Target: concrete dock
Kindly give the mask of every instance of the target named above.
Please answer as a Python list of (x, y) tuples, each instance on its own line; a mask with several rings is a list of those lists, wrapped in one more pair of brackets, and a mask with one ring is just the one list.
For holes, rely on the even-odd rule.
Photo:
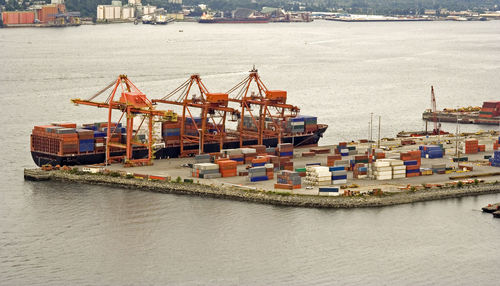
[[(356, 185), (360, 187), (347, 189), (363, 192), (368, 192), (374, 189), (380, 189), (385, 192), (397, 192), (410, 186), (421, 187), (426, 184), (435, 185), (443, 185), (457, 182), (449, 177), (458, 175), (467, 177), (480, 174), (500, 172), (500, 168), (489, 166), (488, 160), (484, 159), (484, 155), (492, 155), (494, 141), (499, 137), (487, 134), (474, 136), (482, 144), (486, 145), (486, 152), (474, 154), (459, 154), (468, 157), (468, 162), (453, 162), (456, 148), (455, 137), (433, 136), (422, 138), (410, 138), (417, 144), (401, 146), (401, 139), (391, 139), (381, 140), (379, 149), (376, 142), (371, 144), (373, 148), (384, 150), (387, 158), (399, 158), (399, 153), (418, 149), (418, 145), (442, 144), (446, 152), (443, 158), (431, 159), (422, 158), (422, 168), (430, 168), (434, 164), (444, 164), (448, 167), (456, 167), (455, 172), (446, 174), (435, 174), (428, 176), (422, 176), (379, 181), (371, 179), (354, 179), (352, 172), (348, 172), (347, 186)], [(155, 160), (154, 165), (130, 168), (125, 168), (120, 163), (105, 167), (111, 170), (162, 176), (169, 176), (173, 179), (178, 177), (185, 178), (190, 178), (191, 169), (187, 166), (195, 162), (194, 158), (174, 158), (176, 159)], [(274, 191), (274, 185), (276, 179), (267, 181), (255, 182), (249, 182), (247, 177), (238, 176), (234, 177), (211, 179), (205, 179), (191, 178), (203, 184), (222, 186), (222, 185), (237, 186), (268, 191)], [(330, 148), (332, 154), (318, 154), (313, 157), (302, 157), (302, 153), (309, 151), (309, 148), (294, 148), (294, 168), (304, 168), (306, 164), (317, 163), (326, 166), (327, 156), (333, 154), (334, 145), (321, 147)], [(318, 187), (307, 187), (304, 183), (301, 189), (292, 190), (292, 194), (318, 195)], [(370, 143), (353, 143), (348, 146), (355, 146), (360, 154), (369, 148)], [(500, 181), (500, 175), (482, 177), (478, 179), (487, 182)], [(473, 171), (467, 172), (458, 169), (458, 165), (472, 167)], [(247, 165), (239, 165), (237, 171), (244, 171)], [(459, 137), (459, 147), (463, 141), (464, 137)]]
[[(436, 164), (445, 164), (449, 168), (454, 167), (453, 173), (450, 169), (446, 174), (437, 174), (380, 181), (367, 178), (355, 180), (349, 171), (347, 183), (341, 187), (346, 190), (357, 191), (354, 196), (342, 196), (320, 195), (319, 187), (302, 184), (302, 188), (291, 190), (273, 189), (276, 179), (251, 183), (246, 176), (240, 176), (212, 179), (192, 178), (190, 164), (196, 162), (194, 158), (182, 158), (155, 160), (152, 166), (126, 168), (121, 163), (104, 167), (108, 172), (94, 174), (83, 171), (89, 167), (81, 166), (76, 169), (70, 170), (44, 171), (40, 169), (28, 169), (24, 171), (26, 179), (37, 179), (112, 186), (148, 191), (201, 196), (286, 206), (332, 208), (377, 207), (425, 201), (495, 193), (500, 193), (500, 168), (490, 166), (485, 156), (493, 154), (493, 143), (498, 139), (497, 135), (484, 134), (473, 136), (486, 146), (486, 152), (467, 155), (469, 162), (453, 162), (455, 143), (454, 137), (410, 138), (417, 144), (401, 146), (401, 139), (391, 139), (381, 140), (379, 147), (377, 143), (371, 143), (372, 146), (384, 151), (386, 158), (399, 158), (400, 153), (418, 149), (418, 145), (442, 144), (447, 153), (443, 158), (433, 159), (422, 158), (421, 168), (428, 168)], [(317, 154), (313, 157), (302, 157), (302, 152), (308, 152), (310, 148), (295, 148), (294, 153), (294, 168), (302, 168), (311, 163), (326, 164), (328, 154)], [(369, 143), (350, 142), (361, 154), (370, 147)], [(171, 178), (169, 180), (152, 180), (151, 176)], [(244, 171), (248, 165), (238, 165), (238, 171)], [(337, 146), (322, 146), (332, 150)], [(136, 174), (148, 175), (143, 179)], [(466, 178), (479, 176), (479, 180)], [(374, 189), (383, 191), (374, 194)], [(463, 171), (470, 168), (473, 171)], [(459, 176), (460, 180), (452, 178)], [(459, 170), (458, 165), (464, 167)]]

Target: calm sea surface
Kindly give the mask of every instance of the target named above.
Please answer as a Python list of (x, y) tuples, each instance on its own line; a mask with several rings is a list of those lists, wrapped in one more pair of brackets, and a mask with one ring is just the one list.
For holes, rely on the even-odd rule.
[[(70, 104), (70, 98), (87, 98), (124, 72), (149, 98), (161, 98), (182, 83), (191, 73), (200, 73), (210, 91), (225, 92), (241, 80), (255, 64), (269, 89), (286, 89), (289, 94), (289, 102), (301, 106), (303, 114), (315, 115), (330, 126), (321, 143), (328, 144), (367, 137), (370, 113), (382, 116), (382, 136), (394, 136), (398, 131), (424, 129), (420, 113), (430, 106), (430, 85), (435, 86), (438, 108), (477, 105), (487, 100), (498, 100), (500, 65), (500, 22), (344, 23), (318, 21), (307, 24), (223, 25), (201, 25), (194, 23), (176, 23), (165, 27), (127, 24), (54, 29), (0, 29), (0, 117), (2, 124), (0, 175), (0, 285), (236, 285), (388, 285), (497, 285), (500, 280), (500, 221), (480, 212), (480, 207), (500, 200), (500, 194), (405, 205), (377, 209), (323, 210), (279, 207), (194, 197), (159, 194), (94, 186), (24, 182), (21, 169), (34, 166), (29, 153), (29, 135), (33, 126), (58, 121), (94, 122), (104, 120), (106, 111)], [(489, 127), (463, 125), (460, 129), (472, 131)], [(444, 128), (454, 132), (455, 126), (444, 124)]]

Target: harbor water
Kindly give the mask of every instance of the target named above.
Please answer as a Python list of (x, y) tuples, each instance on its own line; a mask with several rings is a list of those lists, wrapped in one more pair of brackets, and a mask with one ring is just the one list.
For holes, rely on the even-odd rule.
[[(181, 84), (193, 73), (199, 73), (211, 92), (224, 92), (243, 79), (254, 64), (268, 88), (287, 90), (290, 103), (300, 106), (303, 114), (316, 115), (320, 122), (330, 125), (321, 144), (368, 138), (370, 113), (374, 116), (374, 135), (381, 115), (381, 137), (392, 137), (401, 130), (423, 130), (421, 113), (430, 106), (430, 86), (434, 85), (438, 108), (477, 105), (488, 100), (498, 100), (500, 65), (500, 21), (475, 22), (353, 23), (317, 21), (310, 23), (235, 25), (204, 25), (193, 23), (177, 23), (165, 26), (123, 24), (87, 26), (59, 29), (0, 29), (0, 115), (3, 123), (1, 144), (2, 153), (0, 197), (0, 285), (296, 285), (377, 285), (384, 284), (399, 285), (460, 284), (497, 285), (499, 279), (500, 221), (480, 211), (481, 206), (500, 201), (500, 194), (378, 208), (343, 210), (326, 210), (280, 207), (196, 197), (151, 193), (98, 186), (24, 182), (21, 169), (35, 166), (29, 153), (29, 135), (33, 126), (59, 121), (92, 122), (105, 120), (106, 110), (70, 104), (70, 98), (89, 98), (121, 74), (126, 74), (150, 98), (161, 98)], [(500, 128), (495, 126), (460, 125), (462, 131)], [(455, 124), (443, 124), (443, 130), (455, 132)]]

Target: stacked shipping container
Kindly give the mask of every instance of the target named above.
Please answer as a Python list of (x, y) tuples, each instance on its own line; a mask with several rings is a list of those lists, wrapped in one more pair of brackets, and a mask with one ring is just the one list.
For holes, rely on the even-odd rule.
[(420, 176), (421, 157), (421, 153), (419, 149), (418, 151), (410, 151), (405, 153), (401, 153), (400, 155), (400, 159), (403, 160), (404, 164), (406, 167), (406, 177), (411, 177)]
[(476, 139), (466, 139), (465, 142), (465, 154), (475, 154), (477, 153), (479, 148), (478, 145), (478, 140)]
[(421, 151), (421, 157), (424, 158), (432, 159), (437, 158), (442, 158), (444, 154), (443, 148), (441, 146), (435, 145), (425, 145), (423, 146), (419, 146), (419, 150)]
[(288, 190), (299, 189), (301, 188), (301, 177), (298, 172), (297, 172), (285, 170), (280, 172), (277, 176), (277, 182), (274, 186), (275, 189), (284, 189)]
[(496, 117), (500, 115), (500, 102), (484, 102), (482, 107), (479, 113), (479, 117), (482, 118), (491, 118)]

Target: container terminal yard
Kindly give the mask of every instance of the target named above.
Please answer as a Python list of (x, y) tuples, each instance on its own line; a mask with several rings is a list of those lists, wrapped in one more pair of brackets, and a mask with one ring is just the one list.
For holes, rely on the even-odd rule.
[[(48, 171), (55, 169), (74, 170), (65, 165), (79, 165), (79, 172), (112, 174), (126, 178), (153, 181), (173, 181), (250, 190), (273, 191), (299, 195), (343, 196), (376, 195), (420, 189), (442, 188), (499, 181), (500, 174), (499, 134), (495, 132), (469, 134), (424, 136), (408, 138), (386, 138), (378, 141), (368, 140), (340, 142), (336, 145), (318, 147), (318, 143), (328, 125), (318, 123), (316, 117), (300, 115), (300, 108), (287, 103), (287, 91), (267, 89), (254, 67), (248, 76), (225, 93), (210, 93), (199, 75), (193, 75), (181, 85), (161, 99), (150, 100), (123, 74), (88, 100), (72, 99), (73, 103), (107, 109), (109, 121), (87, 124), (63, 123), (35, 126), (31, 138), (31, 151), (35, 163)], [(161, 105), (182, 107), (182, 114), (156, 108)], [(155, 125), (160, 126), (161, 139), (155, 139)], [(31, 176), (28, 169), (25, 178), (41, 178), (39, 173)], [(107, 99), (103, 101), (97, 100), (108, 91)], [(113, 115), (120, 116), (118, 121), (113, 121)], [(230, 120), (236, 126), (230, 130)]]
[[(384, 139), (380, 141), (380, 147), (372, 148), (379, 143), (365, 140), (330, 146), (293, 148), (293, 154), (281, 163), (283, 158), (261, 154), (246, 164), (220, 158), (209, 164), (216, 156), (204, 154), (193, 157), (154, 160), (154, 165), (129, 168), (122, 164), (82, 166), (77, 168), (64, 167), (54, 171), (52, 166), (43, 166), (40, 170), (25, 169), (25, 178), (29, 180), (50, 180), (121, 187), (154, 192), (195, 195), (287, 206), (330, 208), (376, 207), (500, 192), (498, 185), (500, 178), (500, 151), (495, 150), (498, 146), (498, 135), (493, 132), (457, 137), (451, 136), (432, 136), (409, 139)], [(247, 152), (263, 147), (249, 148), (226, 150), (231, 153)], [(457, 158), (454, 154), (457, 150), (466, 153)], [(371, 156), (363, 155), (370, 150), (370, 144), (373, 151)], [(276, 163), (256, 163), (269, 161), (262, 158), (268, 158)], [(442, 145), (429, 145), (440, 141)], [(356, 163), (356, 161), (371, 162), (367, 163)]]
[[(374, 160), (369, 160), (366, 154), (370, 147), (370, 143), (351, 142), (343, 147), (348, 147), (351, 155), (335, 155), (337, 150), (346, 150), (336, 145), (307, 148), (295, 148), (289, 162), (293, 162), (293, 168), (287, 171), (280, 170), (292, 165), (279, 166), (279, 159), (274, 163), (266, 163), (261, 167), (265, 169), (270, 164), (266, 177), (252, 182), (252, 171), (260, 163), (236, 164), (235, 173), (225, 176), (221, 164), (210, 163), (209, 157), (201, 155), (194, 158), (177, 158), (165, 160), (156, 160), (154, 165), (131, 168), (127, 168), (119, 164), (114, 164), (105, 168), (127, 174), (159, 176), (174, 180), (178, 177), (185, 179), (193, 179), (201, 183), (219, 185), (228, 184), (244, 188), (268, 190), (287, 189), (295, 194), (320, 195), (324, 192), (329, 195), (342, 195), (346, 192), (372, 193), (376, 188), (386, 193), (409, 189), (413, 186), (417, 188), (426, 187), (438, 187), (456, 183), (462, 179), (465, 184), (469, 178), (492, 182), (500, 179), (500, 171), (493, 162), (500, 159), (500, 152), (492, 150), (498, 146), (498, 135), (483, 134), (472, 136), (476, 139), (458, 138), (459, 149), (464, 149), (466, 142), (481, 142), (486, 147), (485, 151), (463, 154), (458, 161), (454, 155), (456, 150), (455, 137), (440, 137), (442, 142), (449, 142), (439, 145), (429, 145), (438, 141), (438, 137), (420, 138), (411, 140), (401, 139), (385, 139), (380, 142), (380, 148), (374, 148), (373, 156)], [(296, 174), (300, 179), (298, 184), (284, 183), (284, 174), (291, 177)], [(426, 152), (418, 149), (425, 146), (431, 150), (422, 159), (421, 154)], [(196, 173), (199, 168), (208, 171), (203, 177)], [(270, 154), (267, 158), (280, 158)], [(216, 172), (211, 172), (209, 168), (215, 168)], [(411, 157), (412, 152), (419, 156)], [(220, 158), (218, 163), (225, 162)], [(408, 141), (415, 144), (407, 145)], [(370, 163), (357, 163), (361, 161)], [(378, 145), (372, 142), (372, 146)], [(433, 151), (439, 149), (444, 151)]]

